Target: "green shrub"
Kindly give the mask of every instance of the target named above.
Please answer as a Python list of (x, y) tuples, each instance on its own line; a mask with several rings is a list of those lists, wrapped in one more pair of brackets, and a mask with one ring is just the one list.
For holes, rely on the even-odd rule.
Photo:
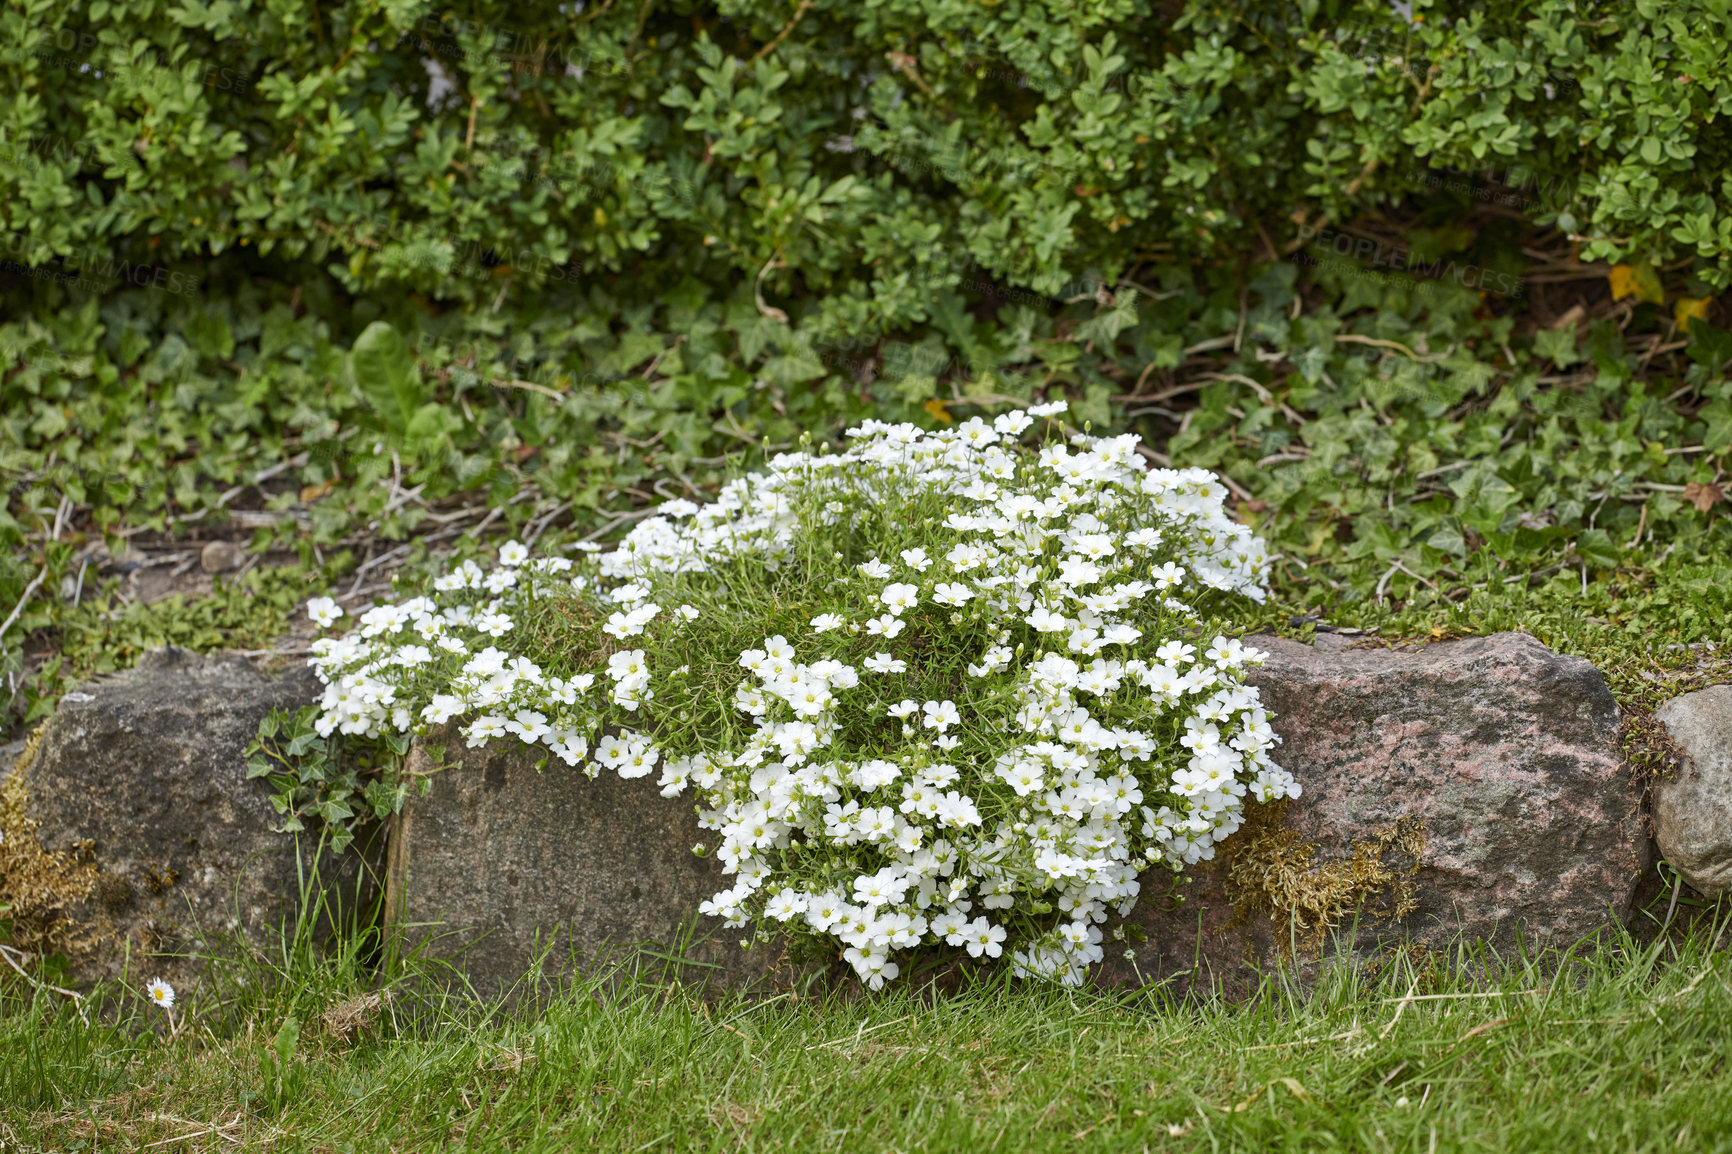
[[(0, 517), (0, 607), (47, 574), (15, 630), (50, 624), (56, 587), (78, 571), (90, 529), (251, 524), (254, 547), (296, 546), (310, 565), (344, 541), (426, 533), (467, 500), (493, 505), (499, 529), (602, 528), (650, 501), (700, 492), (725, 473), (722, 455), (834, 432), (867, 417), (932, 424), (1062, 393), (1095, 429), (1134, 428), (1177, 460), (1223, 470), (1288, 559), (1275, 579), (1347, 600), (1428, 595), (1561, 566), (1592, 573), (1725, 544), (1723, 455), (1732, 435), (1727, 337), (1693, 321), (1686, 358), (1656, 352), (1674, 318), (1729, 282), (1724, 131), (1726, 14), (1713, 4), (1538, 3), (1460, 14), (1420, 5), (1412, 23), (1381, 1), (1165, 10), (1128, 2), (1013, 6), (926, 0), (844, 6), (455, 4), (195, 5), (15, 2), (0, 27), (0, 463), (10, 494)], [(1632, 310), (1587, 332), (1527, 330), (1527, 247), (1563, 248), (1618, 262)], [(80, 528), (44, 546), (64, 500)], [(1417, 221), (1401, 245), (1371, 239)]]

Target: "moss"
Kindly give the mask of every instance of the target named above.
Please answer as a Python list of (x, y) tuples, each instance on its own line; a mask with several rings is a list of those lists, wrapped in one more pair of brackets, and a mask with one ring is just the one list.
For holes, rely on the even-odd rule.
[(30, 773), (44, 730), (39, 727), (29, 738), (12, 769), (0, 786), (0, 906), (8, 907), (13, 944), (44, 954), (71, 952), (88, 945), (77, 926), (62, 915), (66, 905), (89, 898), (97, 890), (100, 874), (90, 855), (93, 847), (86, 843), (72, 852), (47, 850), (36, 835), (37, 824), (26, 811)]
[(1245, 828), (1233, 840), (1239, 842), (1226, 866), (1228, 896), (1241, 913), (1248, 915), (1263, 911), (1294, 929), (1293, 943), (1296, 948), (1302, 935), (1307, 946), (1320, 946), (1326, 933), (1349, 915), (1358, 913), (1399, 920), (1415, 908), (1413, 880), (1427, 841), (1422, 822), (1410, 816), (1375, 831), (1369, 838), (1352, 842), (1347, 858), (1319, 863), (1316, 859), (1319, 846), (1284, 826), (1285, 802), (1274, 805), (1250, 807)]

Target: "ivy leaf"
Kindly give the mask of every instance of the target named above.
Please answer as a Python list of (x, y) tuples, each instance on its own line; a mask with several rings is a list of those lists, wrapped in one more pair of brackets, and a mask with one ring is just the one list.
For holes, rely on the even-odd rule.
[(1732, 333), (1718, 329), (1703, 319), (1701, 322), (1690, 326), (1688, 331), (1690, 343), (1686, 351), (1691, 360), (1715, 373), (1732, 358)]
[(1595, 528), (1584, 530), (1577, 536), (1575, 544), (1577, 554), (1591, 565), (1600, 568), (1614, 568), (1618, 562), (1618, 551), (1609, 534), (1604, 530)]
[(1542, 330), (1534, 333), (1534, 350), (1538, 355), (1549, 358), (1557, 368), (1565, 368), (1584, 359), (1577, 350), (1577, 338), (1573, 326), (1553, 331)]

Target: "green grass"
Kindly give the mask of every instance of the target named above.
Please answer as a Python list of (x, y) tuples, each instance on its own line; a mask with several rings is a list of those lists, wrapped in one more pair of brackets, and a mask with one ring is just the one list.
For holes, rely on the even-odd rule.
[(354, 953), (276, 974), (251, 962), (184, 1018), (117, 994), (83, 1009), (16, 983), (0, 1002), (0, 1149), (541, 1150), (1328, 1150), (1475, 1151), (1732, 1149), (1726, 1054), (1732, 1038), (1732, 954), (1711, 948), (1722, 925), (1642, 947), (1628, 938), (1566, 958), (1492, 960), (1480, 955), (1333, 970), (1308, 994), (1273, 976), (1249, 1003), (1176, 1005), (1156, 993), (1121, 995), (992, 982), (950, 993), (916, 990), (703, 1001), (695, 991), (604, 974), (541, 1002), (526, 998), (510, 1009), (465, 998), (417, 999), (414, 966), (378, 987), (394, 992), (366, 1027), (342, 1041), (325, 1029), (321, 1015), (370, 989)]

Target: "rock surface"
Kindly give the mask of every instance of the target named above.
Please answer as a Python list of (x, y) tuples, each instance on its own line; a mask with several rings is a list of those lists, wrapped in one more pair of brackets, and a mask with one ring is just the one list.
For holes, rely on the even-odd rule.
[[(247, 780), (244, 752), (262, 717), (275, 707), (295, 708), (316, 699), (319, 683), (305, 668), (278, 677), (262, 674), (241, 657), (204, 657), (176, 648), (150, 651), (136, 668), (85, 685), (67, 694), (17, 771), (24, 775), (23, 812), (41, 849), (63, 862), (76, 862), (87, 886), (63, 895), (59, 910), (75, 927), (74, 973), (85, 979), (116, 978), (129, 968), (131, 981), (161, 974), (179, 986), (191, 981), (200, 966), (186, 959), (158, 956), (196, 949), (213, 932), (241, 929), (254, 941), (269, 940), (298, 897), (297, 839), (270, 831), (281, 819), (271, 807), (267, 783)], [(354, 897), (360, 858), (351, 852), (327, 878), (335, 893)]]
[(1660, 779), (1654, 786), (1655, 838), (1661, 853), (1688, 883), (1709, 898), (1732, 893), (1732, 685), (1715, 685), (1674, 698), (1661, 706), (1654, 715), (1684, 753), (1683, 765), (1675, 777)]
[(593, 780), (555, 759), (538, 772), (536, 750), (508, 741), (468, 750), (452, 725), (417, 740), (410, 753), (409, 771), (432, 774), (430, 795), (411, 800), (394, 823), (388, 846), (386, 917), (439, 954), (461, 954), (463, 970), (476, 989), (488, 995), (510, 989), (545, 955), (541, 974), (557, 978), (650, 945), (652, 953), (690, 941), (681, 980), (739, 986), (769, 976), (781, 960), (773, 947), (739, 948), (744, 933), (697, 914), (699, 903), (732, 883), (715, 859), (693, 855), (693, 844), (704, 841), (690, 796), (662, 799), (652, 778), (626, 781), (605, 770)]
[[(1101, 976), (1110, 982), (1218, 983), (1230, 995), (1248, 990), (1261, 966), (1315, 966), (1330, 926), (1366, 958), (1402, 942), (1433, 949), (1467, 937), (1509, 952), (1517, 943), (1565, 945), (1622, 917), (1647, 854), (1636, 795), (1619, 753), (1618, 711), (1597, 670), (1519, 633), (1396, 651), (1255, 638), (1272, 656), (1256, 676), (1283, 740), (1276, 756), (1304, 785), (1302, 798), (1266, 811), (1187, 875), (1177, 904), (1153, 873), (1128, 928), (1144, 937), (1127, 960), (1114, 942)], [(246, 780), (243, 751), (268, 709), (313, 701), (319, 687), (308, 671), (268, 677), (238, 658), (204, 658), (168, 649), (124, 673), (71, 692), (12, 774), (0, 793), (22, 799), (36, 839), (85, 888), (62, 903), (92, 947), (74, 960), (82, 977), (115, 977), (129, 948), (134, 979), (151, 950), (185, 950), (211, 931), (238, 927), (262, 936), (292, 909), (297, 883), (294, 840), (274, 833), (268, 786)], [(509, 742), (471, 751), (450, 726), (415, 742), (409, 768), (431, 776), (430, 796), (413, 799), (391, 830), (386, 918), (432, 952), (453, 958), (482, 993), (510, 990), (541, 956), (545, 978), (577, 971), (646, 943), (668, 947), (696, 932), (682, 977), (731, 985), (791, 979), (797, 972), (774, 947), (739, 948), (739, 934), (695, 913), (700, 902), (730, 882), (717, 863), (690, 853), (701, 836), (690, 798), (661, 799), (652, 780), (590, 779), (556, 761), (537, 772), (537, 753)], [(1686, 706), (1692, 693), (1660, 715), (1685, 747), (1728, 717), (1723, 707)], [(1729, 797), (1709, 776), (1732, 774), (1719, 743), (1671, 787)], [(196, 968), (156, 958), (147, 968), (183, 985)], [(356, 855), (344, 855), (351, 873), (330, 880), (352, 900)], [(1707, 803), (1677, 791), (1677, 812), (1707, 812)]]
[(1599, 672), (1584, 660), (1557, 655), (1527, 634), (1507, 633), (1428, 645), (1415, 651), (1311, 646), (1271, 637), (1249, 639), (1272, 656), (1254, 677), (1283, 740), (1275, 758), (1301, 781), (1304, 793), (1262, 830), (1255, 821), (1222, 845), (1214, 861), (1191, 868), (1183, 904), (1170, 900), (1152, 873), (1130, 929), (1148, 934), (1128, 961), (1109, 952), (1105, 978), (1119, 982), (1177, 978), (1182, 987), (1218, 982), (1229, 994), (1243, 993), (1256, 979), (1255, 969), (1292, 961), (1306, 969), (1326, 944), (1319, 923), (1336, 921), (1332, 949), (1359, 923), (1352, 947), (1363, 958), (1402, 942), (1439, 949), (1463, 937), (1512, 953), (1518, 944), (1564, 946), (1625, 916), (1647, 853), (1637, 795), (1619, 752), (1619, 712)]

